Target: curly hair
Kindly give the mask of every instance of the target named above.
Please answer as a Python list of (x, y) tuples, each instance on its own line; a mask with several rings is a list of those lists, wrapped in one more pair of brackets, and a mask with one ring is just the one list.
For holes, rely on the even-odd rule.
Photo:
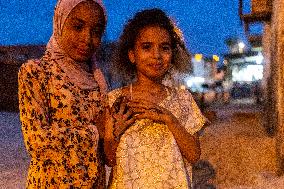
[(130, 62), (128, 55), (128, 51), (134, 48), (135, 43), (138, 36), (141, 30), (146, 27), (153, 26), (158, 26), (166, 30), (170, 35), (173, 52), (173, 57), (172, 62), (173, 68), (179, 71), (184, 73), (189, 72), (191, 68), (190, 61), (190, 56), (185, 46), (182, 36), (179, 36), (178, 29), (172, 21), (166, 14), (165, 12), (157, 8), (152, 9), (147, 9), (136, 13), (133, 18), (128, 21), (123, 30), (123, 32), (119, 39), (118, 48), (113, 58), (113, 62), (117, 70), (114, 72), (120, 73), (122, 77), (125, 81), (127, 83), (131, 82), (136, 76), (136, 66)]

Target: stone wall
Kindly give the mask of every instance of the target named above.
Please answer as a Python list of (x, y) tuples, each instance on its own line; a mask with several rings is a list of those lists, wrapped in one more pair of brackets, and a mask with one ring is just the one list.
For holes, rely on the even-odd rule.
[(276, 63), (275, 65), (276, 69), (275, 76), (276, 83), (275, 87), (276, 95), (276, 102), (277, 104), (276, 109), (278, 130), (277, 135), (277, 151), (279, 167), (279, 173), (280, 175), (284, 175), (284, 107), (283, 109), (284, 103), (284, 68), (284, 28), (284, 1), (282, 0), (275, 0), (274, 3), (274, 7), (275, 13), (274, 11), (275, 18), (274, 22), (275, 28), (275, 48), (273, 52), (276, 58), (275, 59)]
[[(266, 58), (269, 58), (269, 70), (267, 80), (267, 93), (266, 116), (267, 114), (266, 125), (274, 128), (276, 136), (276, 149), (278, 169), (278, 175), (284, 175), (284, 123), (283, 125), (284, 117), (284, 79), (284, 41), (284, 0), (273, 0), (272, 16), (270, 24), (269, 22), (270, 29), (266, 29), (265, 31), (270, 31), (264, 34), (267, 36), (263, 39), (269, 39), (265, 41), (264, 46), (267, 51)], [(270, 43), (266, 46), (265, 43)]]

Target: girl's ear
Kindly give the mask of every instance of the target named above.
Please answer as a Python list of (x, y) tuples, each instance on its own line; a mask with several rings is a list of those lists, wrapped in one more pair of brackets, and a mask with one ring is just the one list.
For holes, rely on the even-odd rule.
[(134, 51), (133, 50), (129, 50), (128, 53), (128, 57), (132, 64), (136, 63), (135, 62), (135, 58)]

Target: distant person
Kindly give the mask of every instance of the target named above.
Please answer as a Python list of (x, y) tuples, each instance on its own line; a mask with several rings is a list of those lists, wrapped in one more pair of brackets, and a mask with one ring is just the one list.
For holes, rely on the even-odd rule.
[(100, 123), (101, 115), (104, 108), (104, 104), (103, 91), (106, 89), (102, 75), (97, 72), (94, 76), (91, 64), (91, 58), (100, 45), (102, 36), (104, 32), (106, 24), (106, 18), (104, 8), (100, 1), (92, 0), (59, 0), (56, 6), (53, 24), (53, 34), (48, 43), (46, 51), (43, 57), (39, 60), (30, 60), (21, 66), (19, 73), (19, 99), (20, 117), (24, 141), (31, 158), (26, 187), (32, 189), (55, 188), (62, 189), (81, 188), (105, 188), (105, 174), (100, 142), (103, 136), (103, 129)]
[(109, 183), (109, 188), (125, 189), (134, 188), (157, 188), (161, 189), (174, 188), (187, 188), (191, 187), (191, 164), (199, 160), (201, 152), (197, 132), (203, 127), (205, 120), (194, 100), (191, 94), (185, 89), (177, 89), (168, 87), (162, 84), (163, 79), (169, 71), (174, 67), (178, 70), (183, 69), (184, 64), (181, 64), (177, 58), (180, 51), (186, 51), (184, 44), (180, 37), (176, 32), (174, 24), (162, 10), (158, 9), (149, 9), (137, 13), (126, 25), (120, 38), (119, 57), (120, 73), (127, 73), (134, 76), (132, 83), (124, 87), (113, 90), (108, 95), (110, 103), (112, 116), (108, 119), (108, 123), (105, 128), (105, 140), (106, 156), (112, 168), (112, 177)]
[(259, 81), (255, 81), (253, 84), (253, 94), (256, 101), (256, 104), (260, 104), (261, 102), (261, 89), (260, 82)]
[(223, 84), (224, 76), (224, 70), (222, 69), (217, 69), (217, 73), (215, 74), (219, 77), (217, 77), (215, 82), (214, 85), (215, 93), (216, 93), (215, 95), (218, 101), (218, 99), (224, 100), (224, 88)]

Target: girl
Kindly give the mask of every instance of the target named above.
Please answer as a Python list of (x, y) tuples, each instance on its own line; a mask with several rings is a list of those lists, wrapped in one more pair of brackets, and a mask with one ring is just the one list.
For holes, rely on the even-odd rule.
[(31, 156), (31, 160), (27, 180), (27, 188), (58, 188), (62, 189), (67, 188), (105, 188), (105, 183), (104, 166), (102, 162), (99, 141), (99, 134), (103, 135), (99, 120), (104, 107), (103, 101), (102, 88), (98, 83), (94, 78), (100, 78), (99, 81), (103, 81), (103, 78), (93, 75), (90, 64), (92, 55), (99, 47), (106, 23), (105, 11), (101, 2), (94, 0), (59, 0), (56, 7), (53, 23), (53, 34), (47, 46), (47, 49), (43, 57), (39, 60), (30, 60), (20, 68), (19, 75), (19, 104), (23, 135), (26, 147)]
[(108, 160), (113, 167), (112, 174), (109, 185), (110, 188), (155, 188), (159, 189), (163, 188), (191, 188), (191, 168), (190, 164), (195, 162), (199, 159), (200, 153), (200, 149), (198, 137), (196, 133), (203, 127), (205, 120), (193, 99), (190, 93), (185, 90), (171, 88), (162, 84), (163, 80), (172, 67), (180, 70), (184, 67), (178, 59), (181, 50), (186, 51), (185, 47), (172, 22), (162, 10), (158, 9), (151, 9), (138, 12), (127, 24), (120, 39), (119, 57), (120, 71), (125, 70), (125, 73), (131, 74), (136, 77), (130, 85), (112, 91), (108, 94), (110, 106), (112, 107), (110, 111), (112, 116), (108, 120), (105, 130), (105, 149)]

